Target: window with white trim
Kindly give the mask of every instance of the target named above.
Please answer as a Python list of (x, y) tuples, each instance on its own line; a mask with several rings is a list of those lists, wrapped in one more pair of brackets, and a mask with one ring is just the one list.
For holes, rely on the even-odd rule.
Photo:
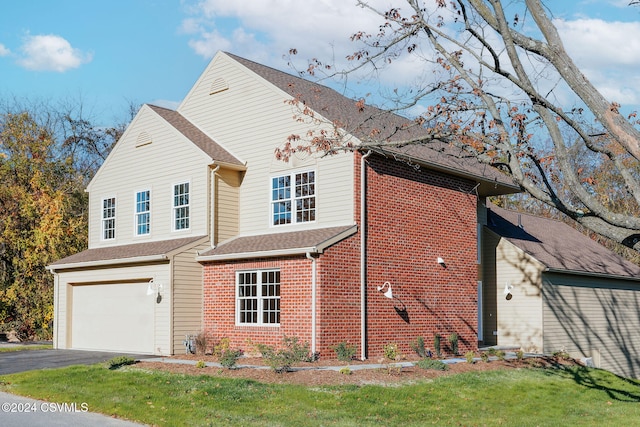
[(279, 325), (280, 321), (280, 270), (256, 270), (254, 271), (244, 271), (236, 273), (236, 289), (237, 293), (236, 312), (237, 324), (244, 325)]
[(173, 216), (174, 230), (180, 230), (189, 229), (190, 225), (189, 182), (174, 185), (173, 200)]
[(102, 236), (103, 240), (110, 240), (115, 239), (115, 230), (116, 200), (114, 196), (110, 198), (106, 198), (102, 200)]
[(272, 215), (272, 224), (277, 225), (303, 223), (315, 221), (316, 217), (315, 171), (306, 171), (304, 172), (297, 172), (272, 178), (271, 193)]
[(151, 191), (147, 190), (136, 192), (135, 220), (136, 234), (137, 236), (150, 234), (150, 192)]

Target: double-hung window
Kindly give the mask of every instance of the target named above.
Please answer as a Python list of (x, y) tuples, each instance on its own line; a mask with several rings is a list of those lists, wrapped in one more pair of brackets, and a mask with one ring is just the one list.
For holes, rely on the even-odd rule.
[(237, 324), (244, 325), (279, 325), (280, 321), (280, 270), (255, 270), (253, 271), (244, 271), (236, 273), (236, 288), (237, 292), (236, 311)]
[(297, 172), (272, 178), (271, 192), (272, 220), (272, 225), (293, 224), (316, 221), (316, 206), (315, 175), (315, 171), (306, 171), (304, 172)]
[(190, 205), (189, 182), (174, 185), (173, 198), (173, 210), (174, 230), (182, 230), (189, 229), (190, 225)]
[(136, 192), (135, 219), (136, 235), (146, 235), (150, 234), (150, 192), (151, 191), (147, 190)]
[(103, 240), (110, 240), (115, 239), (116, 208), (116, 200), (114, 196), (110, 198), (106, 198), (102, 200), (102, 236)]

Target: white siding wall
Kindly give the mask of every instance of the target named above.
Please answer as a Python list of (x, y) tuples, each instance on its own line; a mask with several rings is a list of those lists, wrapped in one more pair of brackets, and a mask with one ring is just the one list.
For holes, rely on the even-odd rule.
[(621, 375), (633, 378), (640, 378), (640, 311), (640, 283), (622, 280), (589, 277), (573, 275), (544, 274), (544, 353), (551, 353), (562, 350), (567, 351), (573, 358), (592, 357), (595, 365)]
[[(253, 74), (223, 54), (219, 54), (205, 71), (180, 107), (178, 111), (206, 132), (215, 140), (241, 160), (246, 162), (248, 170), (243, 180), (239, 197), (240, 219), (240, 234), (256, 234), (274, 231), (270, 226), (270, 177), (285, 170), (301, 168), (316, 168), (317, 220), (313, 227), (322, 227), (353, 223), (353, 154), (343, 154), (321, 159), (308, 159), (303, 162), (293, 162), (289, 165), (275, 159), (274, 150), (285, 143), (287, 137), (292, 134), (306, 135), (310, 126), (294, 121), (294, 109), (284, 102), (289, 96)], [(211, 82), (222, 76), (228, 84), (230, 89), (210, 95)], [(301, 227), (287, 226), (276, 229), (290, 231)]]
[[(541, 273), (544, 267), (538, 262), (504, 239), (501, 239), (496, 248), (496, 275), (497, 323), (497, 344), (501, 346), (516, 346), (521, 347), (526, 351), (542, 351), (543, 344), (542, 339), (543, 335), (541, 281)], [(506, 285), (514, 286), (511, 290), (512, 298), (508, 301), (504, 292)]]
[[(71, 311), (73, 306), (72, 295), (72, 286), (79, 284), (112, 283), (127, 283), (143, 281), (153, 278), (155, 283), (162, 283), (163, 288), (161, 292), (162, 298), (161, 302), (154, 305), (154, 319), (150, 319), (154, 324), (155, 337), (154, 354), (163, 355), (171, 355), (170, 322), (171, 293), (172, 284), (170, 274), (170, 264), (160, 264), (104, 269), (97, 275), (95, 270), (70, 271), (58, 273), (55, 292), (57, 296), (55, 303), (55, 312), (56, 324), (54, 330), (54, 339), (56, 347), (63, 349), (72, 347), (71, 338)], [(98, 305), (103, 301), (93, 301)], [(149, 296), (150, 300), (156, 297)], [(96, 282), (98, 276), (100, 281)], [(127, 300), (121, 303), (126, 304)]]
[[(144, 105), (124, 135), (89, 186), (90, 206), (89, 247), (94, 248), (104, 246), (145, 242), (207, 234), (208, 196), (208, 170), (207, 165), (210, 161), (204, 153), (166, 123), (149, 108)], [(173, 185), (190, 181), (190, 230), (173, 231), (172, 217), (173, 197)], [(151, 233), (147, 236), (135, 236), (135, 198), (136, 192), (147, 189), (151, 191)], [(114, 240), (105, 241), (101, 239), (102, 199), (106, 197), (116, 197), (116, 236)], [(137, 137), (145, 131), (151, 138), (151, 144), (140, 145)]]

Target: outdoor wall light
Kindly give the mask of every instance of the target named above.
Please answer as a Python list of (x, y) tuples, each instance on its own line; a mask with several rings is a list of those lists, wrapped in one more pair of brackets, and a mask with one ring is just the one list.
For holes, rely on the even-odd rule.
[(386, 281), (388, 282), (384, 282), (382, 286), (377, 286), (377, 290), (380, 292), (382, 292), (386, 286), (387, 288), (388, 286), (388, 290), (384, 292), (384, 296), (390, 299), (393, 299), (393, 295), (391, 286), (390, 282)]
[(505, 295), (506, 300), (511, 300), (513, 296), (511, 292), (512, 288), (513, 290), (513, 285), (510, 284), (510, 282), (507, 282), (506, 284), (503, 292)]
[(156, 294), (156, 292), (159, 296), (161, 290), (163, 289), (163, 285), (160, 283), (154, 283), (154, 279), (151, 279), (148, 284), (146, 295), (150, 296)]

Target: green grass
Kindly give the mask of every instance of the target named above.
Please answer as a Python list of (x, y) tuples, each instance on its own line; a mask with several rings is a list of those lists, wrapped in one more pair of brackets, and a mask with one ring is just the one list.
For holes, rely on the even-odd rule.
[(0, 390), (55, 402), (86, 402), (90, 410), (158, 426), (207, 426), (211, 425), (276, 426), (322, 425), (361, 426), (393, 425), (414, 426), (434, 425), (443, 426), (512, 426), (599, 426), (640, 425), (640, 382), (624, 379), (602, 370), (574, 367), (566, 369), (530, 369), (475, 372), (440, 377), (425, 383), (389, 387), (368, 385), (362, 386), (310, 387), (291, 385), (266, 384), (245, 380), (171, 374), (158, 371), (144, 371), (133, 366), (110, 371), (104, 364), (28, 372), (0, 377)]
[(39, 350), (52, 349), (52, 345), (50, 344), (45, 344), (39, 345), (36, 344), (32, 345), (24, 345), (12, 347), (0, 347), (0, 353), (7, 352), (23, 351), (32, 350)]

